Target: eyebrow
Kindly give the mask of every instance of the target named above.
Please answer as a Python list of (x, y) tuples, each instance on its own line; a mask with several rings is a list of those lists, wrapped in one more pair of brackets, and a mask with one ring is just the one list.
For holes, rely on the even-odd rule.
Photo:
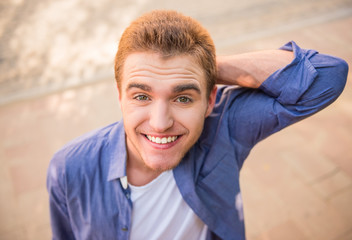
[(194, 84), (182, 84), (180, 85), (179, 85), (175, 87), (174, 86), (173, 92), (178, 93), (188, 90), (194, 90), (198, 93), (201, 94), (200, 88), (196, 85)]
[(135, 83), (130, 83), (129, 85), (128, 83), (127, 90), (128, 90), (132, 88), (138, 88), (142, 90), (147, 92), (151, 92), (152, 90), (153, 89), (149, 86), (145, 84)]
[[(201, 94), (201, 91), (199, 87), (195, 84), (182, 84), (174, 87), (173, 90), (174, 93), (178, 93), (183, 92), (189, 90), (193, 90), (197, 92), (199, 94)], [(152, 90), (153, 89), (149, 86), (145, 84), (137, 83), (129, 83), (126, 90), (132, 89), (133, 88), (137, 88), (147, 92), (151, 92)]]

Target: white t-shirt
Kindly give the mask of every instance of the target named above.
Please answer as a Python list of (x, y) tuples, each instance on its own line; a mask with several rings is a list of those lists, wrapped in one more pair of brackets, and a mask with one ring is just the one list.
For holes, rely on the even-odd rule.
[(143, 240), (148, 239), (152, 240), (161, 239), (163, 240), (172, 239), (204, 240), (206, 237), (207, 227), (184, 201), (177, 187), (172, 171), (164, 172), (151, 182), (143, 186), (138, 187), (130, 185), (131, 191), (131, 199), (133, 203), (132, 218), (132, 227), (130, 236), (130, 240)]

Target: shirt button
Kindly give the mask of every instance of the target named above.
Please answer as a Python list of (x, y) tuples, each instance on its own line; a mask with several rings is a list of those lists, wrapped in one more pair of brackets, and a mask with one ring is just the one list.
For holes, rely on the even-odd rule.
[(128, 231), (128, 228), (126, 227), (124, 227), (120, 230), (124, 231)]

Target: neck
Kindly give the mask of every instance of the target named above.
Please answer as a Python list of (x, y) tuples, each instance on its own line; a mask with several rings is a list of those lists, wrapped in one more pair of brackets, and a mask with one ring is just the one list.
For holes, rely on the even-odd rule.
[(135, 166), (128, 161), (127, 166), (127, 170), (126, 168), (127, 174), (128, 182), (133, 185), (136, 186), (142, 186), (147, 184), (159, 176), (162, 172), (158, 171), (154, 171), (145, 166)]
[(137, 151), (134, 150), (134, 146), (130, 143), (128, 139), (127, 139), (126, 143), (127, 151), (127, 163), (126, 170), (128, 181), (131, 184), (135, 186), (142, 186), (147, 184), (153, 180), (160, 175), (163, 171), (161, 170), (152, 169), (145, 164), (142, 158)]

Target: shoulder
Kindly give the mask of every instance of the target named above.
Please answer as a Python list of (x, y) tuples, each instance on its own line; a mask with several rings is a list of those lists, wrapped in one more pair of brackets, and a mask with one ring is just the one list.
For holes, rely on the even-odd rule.
[(247, 88), (238, 86), (219, 85), (218, 88), (215, 105), (213, 110), (210, 116), (206, 120), (206, 122), (210, 120), (212, 122), (217, 122), (227, 116), (232, 116), (240, 107), (240, 109), (244, 108), (249, 105), (254, 101), (258, 101), (264, 94), (258, 89)]
[[(218, 89), (215, 106), (211, 114), (205, 119), (203, 131), (200, 140), (201, 143), (206, 145), (213, 146), (215, 142), (226, 145), (237, 146), (242, 141), (233, 141), (236, 133), (233, 129), (239, 126), (243, 126), (243, 122), (251, 121), (250, 116), (257, 112), (258, 112), (257, 105), (268, 105), (273, 104), (268, 99), (270, 98), (258, 89), (247, 88), (236, 86), (223, 86), (219, 86)], [(246, 150), (249, 146), (245, 146)]]
[(75, 156), (82, 157), (84, 154), (91, 153), (97, 150), (97, 148), (101, 147), (105, 142), (108, 137), (111, 130), (117, 123), (113, 123), (113, 124), (94, 130), (83, 135), (69, 142), (60, 149), (55, 155), (64, 155), (68, 157), (73, 156)]
[(200, 138), (201, 142), (208, 142), (212, 144), (216, 136), (218, 136), (221, 131), (222, 137), (226, 137), (224, 135), (229, 129), (228, 125), (233, 123), (232, 117), (238, 109), (242, 107), (246, 100), (248, 102), (249, 98), (248, 97), (253, 94), (256, 94), (257, 90), (250, 89), (237, 86), (219, 85), (217, 90), (216, 101), (212, 113), (205, 119), (204, 126), (202, 134)]
[(83, 163), (93, 164), (95, 159), (97, 159), (101, 151), (108, 143), (108, 138), (111, 131), (116, 125), (118, 123), (114, 123), (107, 126), (87, 133), (69, 142), (56, 152), (51, 160), (49, 167), (49, 173), (63, 174), (68, 169), (72, 171), (77, 168), (84, 165)]

